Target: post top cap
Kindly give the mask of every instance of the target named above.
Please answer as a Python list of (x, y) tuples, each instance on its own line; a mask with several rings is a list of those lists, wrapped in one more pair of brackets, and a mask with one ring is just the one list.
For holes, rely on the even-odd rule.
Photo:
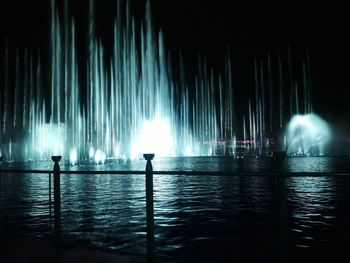
[(59, 162), (62, 158), (62, 156), (51, 156), (52, 161), (57, 162)]
[(148, 154), (143, 154), (143, 157), (147, 160), (152, 160), (153, 159), (155, 155), (152, 153), (146, 153)]

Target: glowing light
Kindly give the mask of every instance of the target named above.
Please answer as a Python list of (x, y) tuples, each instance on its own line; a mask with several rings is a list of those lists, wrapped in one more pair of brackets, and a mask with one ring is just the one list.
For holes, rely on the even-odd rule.
[(64, 150), (64, 144), (63, 146), (64, 137), (65, 125), (61, 124), (43, 124), (36, 127), (35, 139), (34, 144), (38, 146), (34, 148), (39, 154), (41, 160), (44, 156), (48, 158), (52, 155), (56, 155), (63, 154)]
[(113, 154), (114, 152), (114, 157), (118, 157), (116, 158), (120, 157), (121, 153), (120, 154), (120, 149), (117, 144), (114, 148)]
[(192, 153), (192, 148), (190, 146), (186, 146), (184, 153), (185, 156), (190, 156), (194, 153)]
[(94, 148), (91, 147), (89, 150), (89, 158), (92, 159), (94, 158)]
[(74, 147), (70, 152), (70, 158), (69, 156), (70, 164), (70, 165), (74, 165), (77, 164), (78, 156), (77, 151)]
[(233, 137), (233, 146), (232, 144), (233, 148), (232, 146), (233, 155), (235, 156), (236, 154), (237, 142), (235, 134)]
[(96, 164), (104, 164), (106, 159), (106, 154), (100, 150), (97, 150), (95, 154), (94, 159)]
[(131, 154), (132, 158), (141, 157), (143, 153), (147, 153), (149, 152), (154, 153), (158, 157), (173, 156), (174, 154), (173, 146), (174, 146), (172, 135), (170, 127), (170, 121), (167, 119), (163, 119), (159, 118), (151, 121), (147, 120), (143, 123), (141, 131), (140, 138), (133, 143)]
[(308, 114), (306, 115), (297, 115), (293, 117), (288, 126), (287, 137), (286, 139), (288, 148), (288, 153), (293, 154), (312, 154), (323, 155), (325, 146), (328, 144), (331, 138), (331, 134), (330, 129), (327, 123), (318, 116), (314, 114)]

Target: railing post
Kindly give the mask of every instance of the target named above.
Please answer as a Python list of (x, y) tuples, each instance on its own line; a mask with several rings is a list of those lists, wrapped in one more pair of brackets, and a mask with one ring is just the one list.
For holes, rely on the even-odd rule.
[(283, 262), (286, 263), (290, 262), (289, 251), (288, 229), (287, 212), (287, 203), (286, 205), (287, 197), (285, 180), (284, 176), (283, 161), (287, 156), (286, 151), (280, 151), (278, 152), (274, 152), (273, 155), (275, 163), (275, 167), (276, 177), (275, 176), (276, 184), (277, 220), (278, 227), (277, 231), (278, 235), (278, 243), (279, 259), (278, 257), (279, 262)]
[(145, 181), (146, 185), (146, 213), (147, 235), (147, 252), (148, 262), (152, 262), (154, 257), (154, 248), (155, 250), (154, 243), (154, 214), (153, 193), (153, 169), (151, 161), (154, 157), (154, 154), (144, 154), (143, 157), (147, 160), (146, 169), (146, 177)]
[(285, 151), (277, 151), (273, 152), (274, 163), (276, 175), (281, 176), (283, 176), (283, 160), (286, 158), (287, 154)]
[(61, 233), (61, 210), (60, 189), (60, 170), (59, 161), (61, 160), (61, 156), (51, 156), (53, 162), (54, 160), (54, 167), (53, 171), (54, 177), (54, 232), (55, 238), (59, 238)]
[(2, 167), (1, 166), (3, 157), (1, 155), (0, 158), (0, 201), (1, 199), (2, 184), (2, 171), (1, 173)]

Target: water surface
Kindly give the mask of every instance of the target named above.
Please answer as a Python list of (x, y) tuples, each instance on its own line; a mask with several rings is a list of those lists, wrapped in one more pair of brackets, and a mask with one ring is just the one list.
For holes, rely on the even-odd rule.
[[(291, 258), (297, 261), (308, 257), (320, 260), (345, 253), (350, 234), (350, 214), (348, 210), (350, 199), (350, 176), (334, 177), (329, 176), (317, 177), (308, 176), (280, 179), (270, 176), (264, 176), (264, 172), (271, 171), (272, 165), (269, 159), (247, 159), (238, 161), (228, 157), (174, 158), (154, 159), (153, 164), (154, 170), (192, 170), (221, 171), (261, 171), (261, 176), (212, 176), (154, 175), (154, 193), (156, 248), (158, 254), (212, 261), (227, 261), (246, 257), (256, 261), (261, 257), (275, 258), (281, 241), (281, 233), (287, 237)], [(145, 254), (146, 244), (144, 175), (89, 175), (61, 174), (62, 220), (62, 231), (67, 240), (73, 240), (79, 243)], [(1, 230), (6, 231), (13, 231), (36, 235), (50, 235), (48, 174), (2, 174), (1, 201)], [(291, 158), (285, 161), (284, 166), (287, 171), (298, 172), (350, 172), (349, 159), (345, 158)], [(144, 170), (146, 161), (141, 160), (133, 162), (90, 166), (61, 167), (64, 169), (79, 170), (84, 169), (113, 170)], [(30, 163), (19, 167), (31, 168), (52, 169), (52, 163)], [(18, 168), (18, 164), (8, 164), (7, 167)], [(280, 227), (285, 220), (287, 229)]]

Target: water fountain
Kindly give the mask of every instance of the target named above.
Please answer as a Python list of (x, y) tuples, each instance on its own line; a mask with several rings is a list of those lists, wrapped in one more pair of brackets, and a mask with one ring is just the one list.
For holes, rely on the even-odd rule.
[(295, 115), (291, 120), (288, 126), (287, 131), (287, 149), (289, 154), (294, 155), (325, 155), (325, 149), (331, 138), (331, 132), (329, 126), (325, 121), (315, 114), (307, 114), (305, 115)]
[[(87, 55), (84, 59), (86, 67), (84, 71), (79, 69), (76, 39), (76, 28), (74, 20), (70, 14), (68, 1), (64, 1), (64, 12), (58, 12), (58, 8), (55, 0), (50, 0), (50, 59), (47, 65), (42, 62), (40, 53), (26, 49), (25, 51), (17, 50), (13, 61), (9, 53), (10, 47), (6, 46), (4, 81), (0, 91), (1, 151), (6, 160), (48, 160), (52, 154), (70, 157), (72, 163), (82, 160), (94, 160), (99, 163), (109, 158), (126, 159), (141, 158), (143, 153), (151, 151), (158, 156), (176, 156), (228, 154), (237, 155), (236, 148), (242, 147), (245, 153), (261, 154), (269, 151), (269, 139), (282, 131), (287, 119), (297, 113), (307, 113), (311, 111), (310, 85), (308, 76), (310, 64), (308, 54), (303, 62), (302, 83), (295, 78), (290, 52), (286, 64), (279, 57), (276, 64), (269, 55), (266, 60), (257, 61), (254, 66), (254, 98), (247, 98), (246, 108), (240, 113), (235, 112), (235, 102), (230, 54), (226, 55), (224, 74), (217, 75), (202, 56), (198, 61), (198, 71), (193, 77), (194, 86), (190, 88), (185, 75), (185, 66), (181, 57), (178, 65), (179, 73), (177, 78), (172, 68), (172, 62), (165, 47), (162, 32), (154, 32), (151, 21), (150, 2), (146, 3), (145, 21), (139, 24), (130, 14), (128, 4), (125, 8), (118, 0), (114, 29), (113, 51), (111, 56), (106, 56), (105, 48), (96, 33), (94, 8), (94, 0), (89, 1), (88, 16)], [(86, 83), (82, 84), (78, 75), (85, 71)], [(8, 70), (13, 65), (13, 81)], [(243, 143), (238, 144), (236, 138), (244, 138)], [(44, 74), (49, 74), (49, 83), (45, 80)], [(43, 71), (44, 67), (49, 67), (49, 73)], [(284, 98), (290, 92), (290, 101)], [(273, 119), (279, 119), (278, 123), (274, 123)], [(279, 101), (274, 102), (276, 95)]]

